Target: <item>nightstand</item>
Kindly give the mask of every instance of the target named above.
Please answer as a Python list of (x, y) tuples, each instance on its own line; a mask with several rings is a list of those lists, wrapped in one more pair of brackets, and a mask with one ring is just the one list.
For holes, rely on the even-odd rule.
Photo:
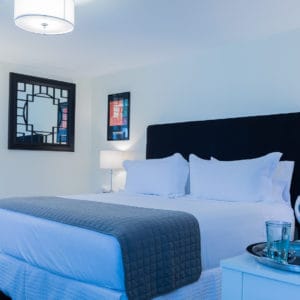
[(259, 264), (250, 254), (246, 253), (242, 255), (221, 261), (222, 275), (222, 300), (277, 300), (300, 299), (300, 274), (298, 273), (288, 272), (279, 270)]

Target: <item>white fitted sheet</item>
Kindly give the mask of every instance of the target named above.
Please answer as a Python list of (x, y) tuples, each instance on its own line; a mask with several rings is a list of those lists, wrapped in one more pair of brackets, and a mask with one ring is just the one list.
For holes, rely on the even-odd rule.
[(70, 278), (97, 285), (119, 290), (124, 290), (124, 274), (120, 246), (117, 240), (113, 237), (84, 229), (39, 218), (0, 209), (0, 252), (24, 261), (30, 264)]
[[(124, 274), (119, 243), (113, 237), (95, 232), (66, 225), (0, 209), (0, 252), (10, 257), (14, 257), (31, 265), (70, 279), (122, 292), (124, 291)], [(172, 199), (154, 196), (127, 195), (123, 193), (113, 194), (93, 194), (73, 196), (67, 198), (81, 199), (146, 207), (186, 211), (192, 213), (199, 221), (201, 233), (201, 250), (203, 270), (211, 269), (219, 266), (220, 260), (243, 253), (246, 246), (252, 243), (265, 240), (265, 221), (271, 219), (285, 220), (294, 223), (293, 210), (285, 204), (271, 203), (261, 203), (229, 202), (193, 199), (189, 196)]]

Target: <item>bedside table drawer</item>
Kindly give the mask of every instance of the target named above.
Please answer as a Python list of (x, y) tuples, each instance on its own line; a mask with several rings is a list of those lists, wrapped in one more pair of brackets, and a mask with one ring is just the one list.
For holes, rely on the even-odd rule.
[(300, 287), (296, 285), (283, 282), (249, 274), (243, 273), (243, 297), (240, 299), (247, 300), (272, 300), (293, 299), (299, 299), (300, 291)]
[(246, 253), (242, 255), (221, 261), (222, 275), (222, 300), (287, 300), (300, 299), (300, 274), (291, 272), (283, 271), (265, 266), (257, 262), (253, 257)]
[(224, 268), (223, 270), (222, 268), (222, 299), (235, 300), (241, 300), (242, 298), (242, 294), (243, 274), (240, 272)]

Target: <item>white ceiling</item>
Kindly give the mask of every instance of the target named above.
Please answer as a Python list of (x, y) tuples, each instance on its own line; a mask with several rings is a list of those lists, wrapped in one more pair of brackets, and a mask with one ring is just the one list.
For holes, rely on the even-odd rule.
[(75, 29), (72, 33), (60, 36), (44, 36), (25, 32), (15, 26), (13, 20), (13, 0), (0, 0), (0, 61), (28, 65), (35, 67), (46, 67), (57, 68), (64, 71), (66, 75), (87, 76), (93, 76), (133, 67), (150, 64), (170, 59), (177, 56), (183, 56), (196, 51), (230, 42), (263, 38), (270, 35), (300, 28), (300, 0), (294, 0), (76, 0), (76, 10)]

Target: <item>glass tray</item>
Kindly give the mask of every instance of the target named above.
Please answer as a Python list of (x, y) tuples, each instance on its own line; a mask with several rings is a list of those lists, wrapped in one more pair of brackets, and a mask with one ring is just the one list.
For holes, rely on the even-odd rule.
[(291, 252), (289, 254), (289, 258), (287, 262), (288, 263), (281, 263), (267, 257), (264, 250), (266, 246), (266, 243), (256, 243), (248, 246), (246, 249), (252, 256), (254, 256), (257, 261), (263, 264), (274, 268), (283, 270), (287, 271), (300, 273), (300, 240), (298, 241), (290, 242), (290, 246)]

